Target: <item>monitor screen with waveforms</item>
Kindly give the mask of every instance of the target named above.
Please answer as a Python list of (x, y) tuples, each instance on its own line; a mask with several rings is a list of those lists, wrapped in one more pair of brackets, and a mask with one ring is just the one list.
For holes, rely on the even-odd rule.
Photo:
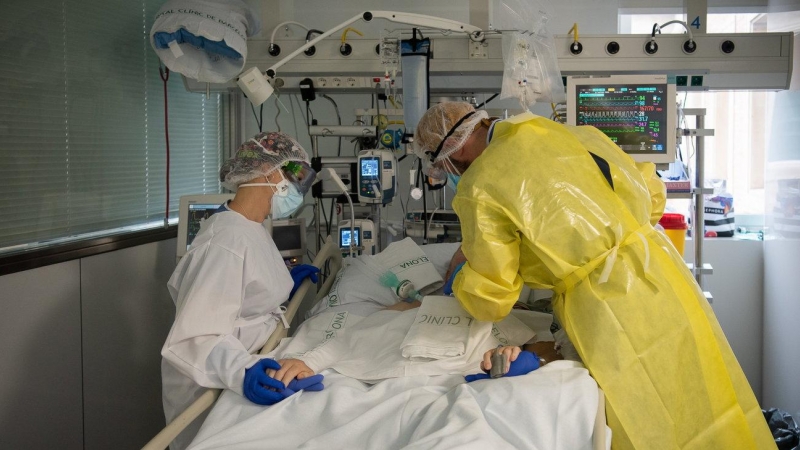
[(639, 161), (648, 161), (660, 163), (673, 162), (675, 153), (675, 128), (676, 114), (675, 85), (667, 82), (666, 76), (614, 76), (591, 78), (577, 78), (568, 80), (568, 122), (573, 125), (589, 125), (595, 127), (606, 135), (624, 151)]

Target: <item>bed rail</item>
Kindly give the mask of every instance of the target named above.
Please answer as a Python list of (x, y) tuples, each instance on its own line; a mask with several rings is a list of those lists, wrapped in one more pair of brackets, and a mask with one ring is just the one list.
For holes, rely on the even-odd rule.
[[(316, 256), (312, 264), (316, 267), (322, 268), (327, 260), (330, 262), (331, 274), (319, 288), (318, 293), (315, 297), (315, 301), (327, 294), (330, 287), (335, 278), (335, 275), (341, 267), (343, 260), (341, 250), (329, 235), (325, 243)], [(288, 322), (291, 323), (302, 303), (308, 291), (313, 284), (310, 279), (306, 279), (301, 285), (288, 305), (284, 315)], [(288, 336), (288, 330), (281, 321), (262, 348), (259, 354), (265, 354), (270, 352), (276, 348), (280, 340)]]
[(592, 441), (592, 450), (606, 450), (610, 448), (610, 441), (607, 434), (605, 407), (605, 399), (604, 392), (598, 386), (598, 399), (597, 412), (594, 423)]
[[(214, 403), (221, 393), (221, 389), (209, 389), (146, 444), (141, 449), (146, 450), (163, 450), (192, 422)], [(322, 268), (328, 260), (330, 264), (331, 274), (320, 287), (314, 301), (322, 297), (328, 292), (343, 261), (341, 251), (332, 238), (328, 236), (324, 244), (312, 262), (315, 267)], [(288, 322), (291, 323), (313, 283), (307, 278), (300, 286), (288, 304), (284, 315)], [(280, 321), (275, 329), (259, 352), (259, 354), (265, 354), (273, 350), (279, 344), (280, 340), (288, 336), (288, 329)]]

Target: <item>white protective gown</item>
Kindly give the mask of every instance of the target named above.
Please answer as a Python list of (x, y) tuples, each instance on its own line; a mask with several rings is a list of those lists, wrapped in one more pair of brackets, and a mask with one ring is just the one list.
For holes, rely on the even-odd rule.
[[(279, 306), (287, 300), (294, 283), (273, 240), (262, 226), (233, 211), (225, 211), (214, 215), (204, 222), (189, 251), (180, 261), (168, 283), (168, 288), (176, 306), (176, 318), (162, 350), (162, 384), (165, 415), (168, 423), (195, 401), (208, 388), (229, 389), (241, 394), (245, 369), (250, 367), (261, 358), (251, 354), (262, 346), (281, 319)], [(171, 445), (172, 450), (186, 448), (199, 429), (205, 414), (194, 421)]]

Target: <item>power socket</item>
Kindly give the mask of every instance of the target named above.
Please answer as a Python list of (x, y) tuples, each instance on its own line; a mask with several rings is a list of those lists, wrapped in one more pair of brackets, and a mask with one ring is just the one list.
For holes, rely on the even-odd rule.
[(368, 77), (344, 76), (329, 76), (327, 77), (316, 77), (313, 79), (313, 83), (316, 88), (323, 88), (327, 89), (338, 88), (346, 89), (351, 88), (368, 88), (373, 86), (372, 81), (371, 83), (372, 78)]

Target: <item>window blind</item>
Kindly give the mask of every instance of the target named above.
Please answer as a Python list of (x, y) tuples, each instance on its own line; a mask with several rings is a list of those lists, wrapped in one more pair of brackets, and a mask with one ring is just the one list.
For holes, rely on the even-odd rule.
[[(149, 43), (149, 29), (162, 0), (75, 0), (69, 1), (8, 2), (0, 19), (0, 176), (3, 180), (0, 195), (0, 249), (163, 220), (166, 204), (166, 156), (163, 87), (159, 74), (159, 62)], [(221, 192), (217, 173), (221, 162), (223, 135), (223, 102), (220, 94), (206, 95), (187, 93), (179, 74), (171, 72), (168, 84), (170, 147), (170, 212), (176, 215), (180, 195)]]

